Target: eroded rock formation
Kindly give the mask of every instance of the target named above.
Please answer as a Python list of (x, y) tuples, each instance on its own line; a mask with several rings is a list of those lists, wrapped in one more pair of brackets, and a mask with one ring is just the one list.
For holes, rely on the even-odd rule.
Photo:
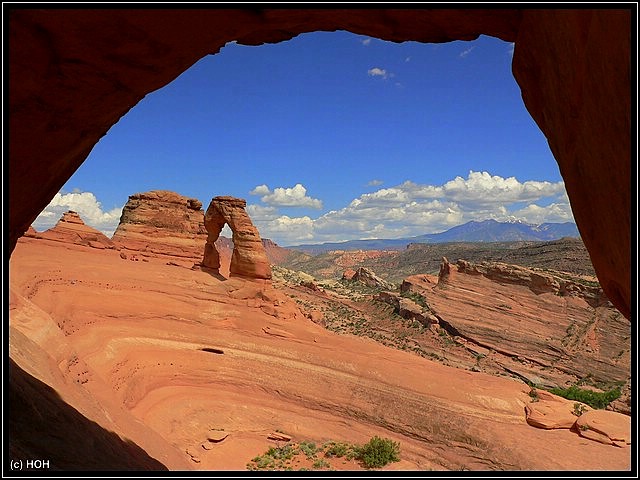
[(77, 212), (73, 211), (66, 211), (54, 227), (42, 233), (34, 233), (29, 236), (81, 245), (102, 249), (107, 248), (114, 248), (114, 244), (108, 237), (98, 230), (86, 225)]
[[(497, 262), (485, 262), (473, 263), (462, 259), (457, 262), (456, 267), (458, 272), (470, 275), (482, 275), (491, 280), (502, 283), (516, 284), (528, 287), (534, 294), (547, 293), (552, 293), (559, 296), (565, 296), (569, 295), (578, 296), (584, 299), (593, 307), (607, 305), (609, 302), (601, 287), (595, 282), (583, 280), (576, 276), (569, 278), (563, 277), (562, 273), (529, 268)], [(439, 281), (448, 281), (449, 273), (444, 277), (442, 271), (450, 272), (452, 267), (444, 257), (440, 272)]]
[(582, 437), (608, 445), (614, 445), (621, 448), (625, 448), (631, 445), (631, 420), (629, 416), (616, 412), (604, 410), (594, 410), (584, 403), (568, 400), (543, 390), (535, 390), (534, 400), (525, 407), (527, 423), (537, 428), (550, 429), (569, 429), (574, 428)]
[(228, 196), (219, 196), (212, 199), (204, 217), (204, 224), (208, 235), (204, 249), (204, 254), (201, 266), (218, 272), (221, 265), (219, 253), (215, 245), (225, 224), (228, 224), (232, 232), (233, 250), (230, 266), (230, 275), (258, 279), (271, 279), (271, 268), (260, 235), (245, 210), (246, 204), (245, 200)]
[(454, 40), (472, 40), (483, 34), (514, 42), (513, 73), (521, 89), (525, 105), (546, 136), (564, 179), (575, 219), (605, 292), (618, 309), (629, 319), (631, 302), (630, 219), (631, 198), (630, 85), (631, 9), (390, 9), (317, 9), (269, 9), (102, 10), (17, 9), (9, 12), (9, 69), (10, 75), (9, 122), (9, 205), (9, 250), (84, 160), (102, 135), (145, 95), (164, 86), (205, 55), (215, 53), (229, 41), (250, 45), (287, 40), (303, 32), (344, 30), (392, 41), (444, 42)]
[(486, 355), (493, 351), (515, 361), (505, 369), (511, 374), (533, 383), (555, 386), (562, 385), (566, 374), (580, 380), (588, 376), (599, 382), (627, 382), (630, 365), (630, 324), (610, 304), (599, 287), (581, 283), (580, 277), (563, 272), (545, 271), (498, 263), (473, 263), (461, 260), (451, 265), (444, 258), (442, 271), (449, 271), (449, 275), (441, 275), (435, 286), (428, 277), (421, 275), (411, 276), (403, 284), (402, 291), (420, 294), (441, 325), (453, 336), (460, 337), (475, 351)]
[(366, 267), (360, 267), (356, 270), (348, 269), (343, 273), (342, 278), (344, 280), (360, 283), (369, 287), (376, 288), (393, 289), (393, 285), (392, 285), (379, 277), (370, 269)]
[(206, 231), (204, 227), (202, 204), (198, 199), (190, 198), (171, 191), (161, 190), (132, 194), (123, 209), (119, 225), (113, 235), (112, 239), (120, 248), (152, 255), (164, 255), (184, 258), (194, 260), (200, 257), (206, 238)]

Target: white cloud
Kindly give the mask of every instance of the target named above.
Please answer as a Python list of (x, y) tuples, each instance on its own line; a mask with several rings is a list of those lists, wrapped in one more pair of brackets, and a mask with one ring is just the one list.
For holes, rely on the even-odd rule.
[(264, 184), (257, 186), (252, 190), (249, 193), (252, 195), (266, 195), (270, 193), (270, 190), (268, 186)]
[(562, 194), (565, 190), (563, 182), (552, 183), (548, 182), (532, 181), (519, 182), (515, 177), (504, 178), (499, 176), (492, 176), (487, 172), (476, 172), (470, 171), (466, 180), (459, 176), (443, 185), (442, 190), (447, 197), (462, 204), (468, 204), (477, 206), (485, 205), (533, 201), (538, 199)]
[(34, 228), (38, 231), (43, 231), (53, 227), (67, 210), (75, 210), (86, 224), (101, 231), (110, 238), (118, 225), (122, 211), (122, 207), (113, 209), (108, 211), (104, 211), (101, 204), (92, 192), (81, 192), (75, 191), (72, 193), (57, 193), (49, 204), (40, 214), (33, 223)]
[(569, 203), (553, 203), (545, 207), (541, 207), (535, 204), (531, 204), (524, 208), (513, 212), (512, 216), (528, 223), (537, 224), (552, 222), (557, 223), (572, 222), (574, 221), (571, 209)]
[(362, 45), (367, 46), (371, 43), (371, 38), (366, 38), (361, 40)]
[(374, 67), (374, 68), (369, 69), (367, 73), (371, 76), (381, 76), (386, 79), (387, 71), (378, 67)]
[(382, 180), (374, 179), (367, 183), (367, 186), (378, 186), (383, 184), (384, 183)]
[(303, 185), (298, 183), (294, 187), (290, 188), (277, 187), (272, 192), (265, 184), (255, 187), (250, 193), (254, 195), (261, 195), (261, 201), (268, 205), (283, 207), (308, 207), (318, 209), (322, 209), (323, 205), (321, 200), (310, 197), (306, 195), (306, 189)]
[(369, 238), (399, 238), (439, 232), (472, 220), (485, 220), (491, 218), (500, 221), (519, 219), (528, 223), (561, 222), (574, 221), (563, 182), (527, 181), (522, 182), (513, 177), (506, 178), (483, 172), (470, 171), (467, 178), (457, 177), (440, 185), (420, 184), (410, 181), (391, 187), (360, 195), (343, 208), (327, 212), (315, 219), (307, 217), (292, 218), (278, 215), (273, 207), (247, 207), (253, 220), (253, 211), (259, 218), (256, 223), (262, 236), (283, 245)]
[(508, 53), (512, 58), (513, 56), (515, 47), (515, 43), (510, 43), (508, 49)]
[(474, 45), (460, 53), (459, 56), (459, 57), (464, 58), (470, 54), (471, 52), (475, 47), (475, 45)]
[(411, 58), (410, 56), (409, 56), (405, 58), (405, 62), (410, 62)]
[(389, 78), (396, 76), (392, 73), (388, 72), (384, 69), (382, 69), (378, 67), (373, 67), (367, 71), (368, 75), (374, 77), (379, 77), (386, 80), (388, 78)]

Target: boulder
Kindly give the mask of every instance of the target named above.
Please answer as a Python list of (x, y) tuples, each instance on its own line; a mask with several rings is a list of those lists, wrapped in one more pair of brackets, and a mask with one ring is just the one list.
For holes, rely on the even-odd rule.
[(628, 447), (631, 443), (631, 417), (620, 413), (604, 410), (591, 410), (586, 412), (576, 420), (576, 424), (579, 434), (584, 437), (601, 443), (615, 445), (621, 447)]
[(578, 417), (575, 413), (575, 403), (581, 405), (580, 409), (591, 410), (588, 406), (579, 402), (568, 400), (553, 394), (544, 390), (536, 390), (538, 400), (525, 405), (526, 420), (528, 424), (538, 428), (549, 429), (571, 429), (574, 425)]

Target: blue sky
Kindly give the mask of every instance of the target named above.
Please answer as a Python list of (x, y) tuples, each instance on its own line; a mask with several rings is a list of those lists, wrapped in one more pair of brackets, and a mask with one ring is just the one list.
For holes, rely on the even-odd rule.
[(150, 190), (170, 190), (202, 200), (205, 208), (213, 196), (229, 195), (247, 199), (247, 211), (263, 236), (285, 245), (366, 238), (394, 238), (438, 232), (471, 220), (518, 220), (534, 223), (574, 221), (561, 177), (545, 139), (523, 105), (519, 89), (510, 71), (514, 45), (485, 35), (472, 42), (459, 41), (442, 44), (394, 43), (345, 32), (314, 32), (280, 43), (255, 47), (230, 43), (217, 54), (205, 57), (164, 88), (149, 94), (112, 127), (33, 225), (39, 231), (52, 227), (66, 209), (78, 210), (85, 222), (111, 235), (129, 195)]

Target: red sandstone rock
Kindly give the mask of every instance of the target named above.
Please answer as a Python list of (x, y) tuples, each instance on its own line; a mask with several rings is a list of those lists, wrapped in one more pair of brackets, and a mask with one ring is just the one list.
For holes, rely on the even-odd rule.
[(343, 274), (343, 279), (347, 279), (353, 282), (358, 282), (370, 287), (377, 288), (390, 289), (394, 289), (393, 285), (390, 284), (376, 275), (371, 269), (364, 267), (359, 267), (349, 278), (345, 277), (350, 275), (350, 270), (345, 271)]
[(352, 269), (348, 269), (343, 272), (342, 277), (343, 280), (352, 280), (354, 276), (356, 273), (356, 271)]
[(409, 277), (406, 282), (411, 284), (411, 290), (421, 294), (443, 325), (449, 325), (452, 332), (485, 349), (493, 350), (510, 359), (511, 365), (501, 364), (501, 368), (525, 380), (552, 386), (564, 385), (567, 373), (577, 379), (592, 375), (600, 382), (627, 381), (631, 361), (626, 353), (630, 351), (630, 325), (606, 300), (599, 288), (572, 282), (570, 274), (532, 269), (508, 264), (483, 262), (474, 263), (461, 260), (453, 265), (445, 283), (441, 277), (435, 287), (423, 281), (420, 276)]
[(288, 435), (284, 434), (280, 432), (272, 432), (266, 437), (270, 440), (281, 441), (287, 442), (291, 441), (292, 437)]
[(96, 248), (114, 248), (114, 244), (108, 237), (98, 230), (86, 225), (80, 217), (78, 213), (73, 211), (66, 211), (56, 225), (50, 229), (37, 235), (37, 237), (49, 240), (53, 240), (75, 244), (84, 245)]
[(128, 250), (148, 253), (146, 254), (180, 257), (187, 259), (196, 259), (201, 255), (206, 239), (203, 217), (204, 213), (201, 209), (202, 204), (199, 200), (183, 196), (174, 192), (161, 190), (134, 194), (130, 196), (123, 210), (120, 222), (112, 238), (115, 244)]
[(33, 226), (29, 226), (28, 230), (25, 232), (23, 236), (25, 237), (34, 238), (38, 235), (38, 233), (34, 228)]
[(539, 401), (531, 402), (525, 406), (526, 419), (529, 424), (536, 427), (546, 429), (571, 429), (579, 417), (574, 413), (575, 409), (575, 404), (578, 403), (583, 408), (588, 410), (591, 408), (582, 403), (568, 400), (543, 390), (536, 390)]
[(204, 249), (203, 266), (218, 272), (220, 268), (220, 256), (215, 246), (224, 225), (228, 224), (233, 234), (233, 252), (230, 265), (230, 275), (250, 278), (265, 279), (271, 279), (271, 268), (262, 242), (259, 234), (245, 210), (246, 200), (225, 196), (219, 196), (212, 199), (204, 217), (204, 222), (208, 235)]
[(603, 443), (608, 444), (625, 447), (631, 444), (631, 417), (620, 413), (603, 410), (590, 410), (579, 417), (575, 423), (581, 436)]
[(512, 71), (520, 87), (525, 105), (545, 135), (560, 169), (578, 228), (601, 284), (608, 297), (626, 317), (630, 318), (631, 289), (630, 227), (631, 219), (629, 206), (633, 204), (631, 193), (631, 114), (630, 62), (631, 30), (630, 11), (622, 9), (601, 10), (551, 9), (532, 9), (524, 12), (515, 44)]

